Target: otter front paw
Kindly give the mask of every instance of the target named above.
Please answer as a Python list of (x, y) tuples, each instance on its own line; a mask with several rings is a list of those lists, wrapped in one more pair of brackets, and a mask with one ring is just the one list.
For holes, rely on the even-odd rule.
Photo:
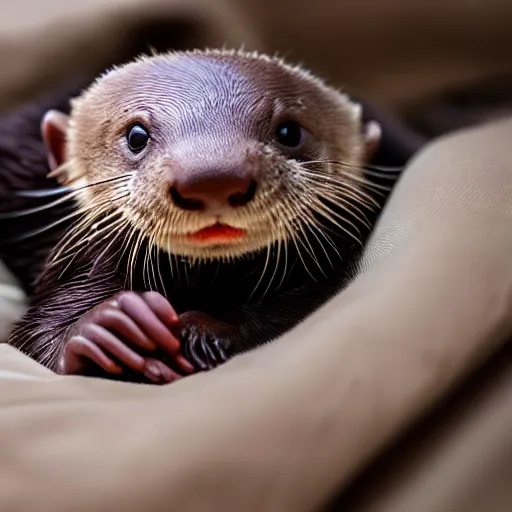
[(223, 363), (233, 356), (238, 336), (238, 330), (232, 325), (216, 320), (208, 315), (197, 311), (190, 311), (180, 315), (179, 320), (181, 338), (184, 356), (198, 369), (203, 370), (210, 370)]
[(163, 296), (153, 292), (138, 294), (131, 292), (121, 292), (113, 298), (102, 303), (81, 317), (66, 335), (65, 348), (60, 363), (60, 372), (64, 374), (96, 374), (98, 370), (107, 374), (129, 376), (128, 380), (144, 380), (142, 376), (154, 383), (172, 382), (180, 376), (164, 362), (165, 358), (155, 357), (159, 352), (166, 354), (183, 370), (192, 372), (193, 368), (180, 353), (180, 343), (170, 330), (178, 324), (178, 317), (173, 308)]

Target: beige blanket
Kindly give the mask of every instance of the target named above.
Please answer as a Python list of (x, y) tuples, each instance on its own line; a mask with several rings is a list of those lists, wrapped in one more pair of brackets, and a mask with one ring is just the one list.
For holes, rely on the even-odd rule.
[[(351, 287), (288, 335), (264, 349), (237, 359), (219, 369), (161, 389), (78, 378), (57, 377), (8, 347), (2, 347), (0, 357), (0, 511), (142, 510), (317, 511), (341, 490), (337, 507), (343, 510), (465, 512), (510, 510), (512, 460), (511, 453), (512, 389), (510, 355), (505, 344), (511, 334), (512, 268), (512, 179), (510, 174), (512, 121), (506, 122), (437, 142), (411, 164), (392, 199), (368, 249), (361, 275)], [(194, 44), (221, 44), (222, 38), (237, 45), (247, 38), (256, 46), (271, 46), (284, 20), (268, 7), (269, 18), (247, 15), (257, 28), (251, 36), (231, 7), (214, 2), (139, 2), (123, 0), (65, 4), (43, 11), (50, 26), (32, 9), (19, 18), (5, 10), (5, 36), (0, 41), (4, 74), (1, 81), (0, 103), (4, 109), (82, 65), (94, 70), (122, 50), (122, 32), (128, 26), (136, 27), (155, 16), (186, 28)], [(467, 374), (474, 373), (492, 353), (504, 352), (459, 395), (401, 444), (396, 444), (404, 431)], [(11, 285), (3, 301), (17, 314), (21, 298)], [(449, 9), (437, 18), (439, 26), (454, 20), (461, 10)], [(500, 59), (488, 59), (486, 67), (478, 62), (473, 72), (499, 69)], [(294, 9), (307, 29), (309, 10)], [(380, 453), (385, 457), (368, 472), (361, 474)], [(368, 22), (368, 7), (359, 18), (361, 28)], [(319, 67), (330, 57), (316, 53)], [(447, 63), (444, 55), (438, 70), (440, 76)], [(393, 442), (395, 451), (381, 452)], [(298, 38), (286, 44), (302, 46)], [(9, 8), (22, 9), (20, 1)], [(347, 13), (360, 12), (347, 6)]]

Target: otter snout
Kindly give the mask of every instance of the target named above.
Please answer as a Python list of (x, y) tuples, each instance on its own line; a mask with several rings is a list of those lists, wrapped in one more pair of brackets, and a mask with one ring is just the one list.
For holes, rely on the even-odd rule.
[(207, 167), (191, 169), (181, 169), (177, 172), (173, 172), (169, 193), (174, 205), (182, 209), (198, 211), (217, 208), (222, 209), (228, 207), (234, 208), (246, 205), (254, 198), (257, 188), (256, 179), (242, 166), (232, 166), (228, 164), (221, 167)]

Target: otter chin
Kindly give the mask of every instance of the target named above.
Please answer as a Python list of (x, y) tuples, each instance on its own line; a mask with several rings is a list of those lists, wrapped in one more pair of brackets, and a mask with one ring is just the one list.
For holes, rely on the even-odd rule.
[(342, 287), (368, 232), (370, 220), (379, 208), (363, 169), (378, 147), (382, 131), (376, 121), (363, 122), (361, 105), (302, 68), (263, 54), (221, 50), (200, 50), (145, 56), (107, 71), (71, 102), (70, 115), (50, 109), (41, 121), (41, 134), (46, 147), (49, 176), (59, 182), (75, 201), (76, 213), (44, 264), (29, 311), (13, 333), (10, 342), (50, 368), (63, 373), (88, 373), (92, 368), (103, 376), (136, 380), (169, 380), (187, 369), (210, 369), (238, 354), (267, 343), (303, 319)]

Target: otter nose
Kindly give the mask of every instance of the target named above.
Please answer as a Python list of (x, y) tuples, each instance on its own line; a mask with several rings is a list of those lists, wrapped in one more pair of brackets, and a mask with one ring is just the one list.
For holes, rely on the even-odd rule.
[(182, 172), (180, 176), (176, 176), (170, 190), (171, 198), (175, 205), (186, 210), (202, 210), (209, 207), (220, 206), (240, 207), (245, 205), (253, 199), (256, 191), (257, 185), (251, 176), (238, 169), (227, 169), (223, 170), (209, 170), (205, 172)]

